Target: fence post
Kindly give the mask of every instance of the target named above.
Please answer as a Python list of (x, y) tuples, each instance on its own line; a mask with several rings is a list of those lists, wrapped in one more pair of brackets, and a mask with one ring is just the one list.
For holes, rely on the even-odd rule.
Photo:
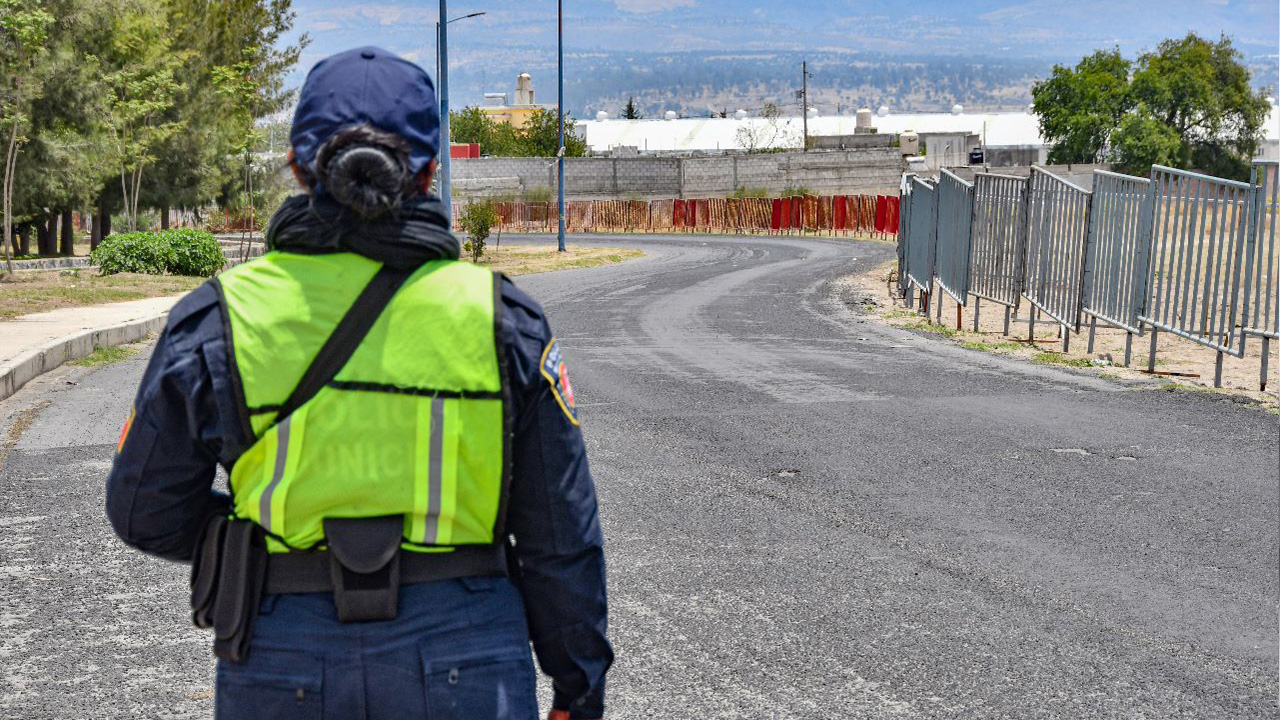
[(980, 316), (980, 306), (981, 298), (977, 297), (974, 297), (974, 306), (973, 329), (974, 332), (979, 332), (980, 330), (979, 320)]
[(1152, 326), (1151, 331), (1150, 345), (1147, 372), (1150, 373), (1155, 373), (1158, 334), (1159, 330), (1156, 326)]

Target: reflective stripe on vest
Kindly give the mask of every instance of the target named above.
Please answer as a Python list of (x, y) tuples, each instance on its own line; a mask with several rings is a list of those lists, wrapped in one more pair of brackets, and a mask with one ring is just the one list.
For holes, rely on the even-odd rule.
[(273, 252), (223, 273), (219, 278), (232, 347), (232, 359), (243, 392), (246, 422), (257, 440), (234, 464), (230, 479), (236, 516), (256, 521), (268, 531), (271, 552), (308, 548), (323, 542), (323, 518), (405, 515), (405, 549), (427, 552), (444, 551), (457, 545), (490, 544), (499, 538), (507, 475), (507, 405), (497, 332), (498, 286), (493, 273), (465, 262), (430, 261), (406, 281), (337, 377), (289, 417), (277, 420), (276, 415), (327, 337), (381, 264), (351, 253), (312, 255)]

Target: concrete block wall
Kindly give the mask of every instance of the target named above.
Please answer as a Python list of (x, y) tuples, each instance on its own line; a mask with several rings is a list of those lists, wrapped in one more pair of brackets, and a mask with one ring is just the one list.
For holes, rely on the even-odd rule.
[[(895, 148), (871, 148), (842, 151), (775, 153), (686, 158), (651, 157), (595, 158), (570, 158), (566, 160), (566, 194), (571, 199), (644, 199), (718, 197), (730, 196), (738, 187), (765, 188), (773, 195), (791, 187), (805, 187), (822, 194), (895, 192), (905, 164)], [(537, 187), (556, 187), (556, 166), (553, 158), (483, 158), (457, 159), (452, 163), (454, 186), (459, 197), (517, 196)]]

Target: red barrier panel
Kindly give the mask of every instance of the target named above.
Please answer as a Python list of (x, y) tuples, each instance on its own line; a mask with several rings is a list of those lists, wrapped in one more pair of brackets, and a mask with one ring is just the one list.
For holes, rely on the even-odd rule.
[(680, 229), (684, 227), (684, 211), (685, 201), (680, 199), (676, 199), (673, 201), (672, 224), (673, 229)]
[(780, 230), (782, 226), (783, 206), (783, 200), (779, 198), (772, 200), (772, 206), (769, 230)]
[(847, 197), (840, 195), (833, 197), (833, 229), (837, 231), (843, 231), (847, 229)]
[(888, 210), (887, 196), (876, 196), (876, 204), (874, 230), (881, 233), (887, 232)]
[(709, 200), (703, 199), (698, 199), (696, 204), (698, 219), (698, 226), (709, 231), (712, 227), (710, 212), (710, 204)]

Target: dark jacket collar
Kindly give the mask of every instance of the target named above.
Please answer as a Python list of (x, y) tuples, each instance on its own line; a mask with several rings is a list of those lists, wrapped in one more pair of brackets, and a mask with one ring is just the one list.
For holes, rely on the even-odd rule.
[(419, 196), (409, 199), (394, 211), (374, 220), (365, 220), (325, 196), (298, 195), (288, 198), (271, 219), (266, 239), (267, 249), (307, 254), (351, 252), (400, 268), (414, 268), (431, 259), (459, 259), (459, 243), (449, 230), (443, 203), (435, 196)]

